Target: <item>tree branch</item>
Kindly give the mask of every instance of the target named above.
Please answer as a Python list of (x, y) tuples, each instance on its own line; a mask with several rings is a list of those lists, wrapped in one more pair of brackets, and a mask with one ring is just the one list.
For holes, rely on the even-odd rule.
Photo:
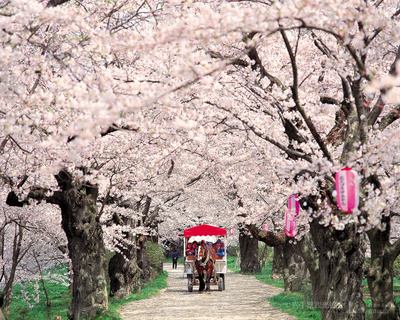
[(307, 115), (301, 105), (300, 102), (298, 90), (298, 72), (296, 60), (294, 53), (285, 31), (282, 28), (280, 31), (281, 34), (288, 52), (292, 68), (293, 80), (292, 91), (294, 103), (296, 108), (299, 112), (303, 118), (312, 135), (322, 151), (325, 157), (330, 161), (332, 161), (331, 156), (326, 146), (311, 120)]
[(382, 118), (379, 124), (379, 129), (382, 130), (383, 130), (394, 122), (400, 118), (400, 105), (398, 106), (397, 106), (390, 112)]
[(340, 101), (337, 100), (337, 99), (330, 97), (325, 96), (321, 96), (320, 98), (320, 102), (324, 104), (340, 105)]
[(260, 241), (264, 242), (267, 245), (273, 247), (284, 245), (286, 241), (286, 236), (282, 233), (276, 233), (269, 231), (264, 231), (259, 229), (253, 224), (245, 226), (249, 230), (253, 237)]
[(399, 256), (400, 252), (400, 239), (398, 239), (397, 241), (390, 246), (390, 253), (392, 257), (393, 260), (397, 258)]
[(47, 7), (55, 7), (63, 4), (69, 1), (70, 0), (51, 0), (47, 3)]
[[(283, 90), (287, 89), (279, 79), (268, 72), (265, 68), (263, 64), (256, 48), (254, 45), (248, 45), (247, 48), (248, 52), (247, 53), (248, 57), (255, 62), (251, 67), (253, 71), (254, 71), (258, 70), (260, 74), (261, 78), (267, 77), (269, 81), (273, 84), (275, 84)], [(250, 32), (244, 39), (245, 42), (249, 42), (249, 40), (252, 40), (257, 33), (258, 32)]]
[(309, 162), (311, 162), (311, 156), (305, 153), (290, 149), (286, 147), (280, 143), (269, 137), (260, 131), (255, 127), (248, 122), (232, 112), (232, 111), (224, 107), (218, 105), (214, 103), (207, 101), (206, 102), (206, 103), (216, 107), (229, 113), (235, 118), (244, 124), (251, 131), (257, 136), (262, 139), (268, 142), (277, 147), (286, 153), (291, 159), (295, 159), (295, 160), (299, 158), (303, 159)]
[[(378, 118), (381, 114), (383, 110), (385, 105), (383, 101), (382, 96), (386, 93), (387, 89), (383, 88), (380, 95), (378, 99), (368, 116), (368, 124), (372, 126), (373, 125), (374, 125)], [(400, 60), (400, 46), (399, 44), (395, 58), (389, 70), (389, 74), (394, 76), (397, 74), (396, 69), (397, 62)]]

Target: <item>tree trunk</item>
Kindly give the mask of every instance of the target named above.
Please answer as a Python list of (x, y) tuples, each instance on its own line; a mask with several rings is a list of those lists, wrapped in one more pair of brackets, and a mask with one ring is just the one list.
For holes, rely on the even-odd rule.
[(119, 298), (123, 297), (127, 295), (140, 289), (140, 280), (141, 272), (139, 267), (137, 263), (136, 254), (136, 248), (130, 248), (125, 250), (124, 249), (124, 254), (117, 252), (111, 259), (109, 263), (110, 289), (111, 296), (115, 296)]
[[(110, 260), (109, 264), (110, 292), (111, 296), (115, 296), (120, 298), (140, 289), (140, 283), (141, 271), (137, 262), (137, 248), (131, 244), (135, 242), (135, 237), (129, 229), (124, 234), (125, 243), (118, 245), (118, 250)], [(113, 221), (116, 225), (135, 227), (135, 221), (130, 217), (122, 217), (114, 213)]]
[(301, 241), (297, 241), (296, 249), (298, 249), (300, 254), (304, 260), (308, 271), (310, 276), (312, 291), (311, 300), (311, 305), (316, 308), (320, 308), (326, 300), (326, 284), (320, 281), (321, 276), (319, 266), (319, 255), (310, 234), (306, 234)]
[(268, 258), (268, 247), (265, 243), (262, 249), (261, 253), (259, 257), (260, 268), (263, 269), (265, 266), (266, 262)]
[(260, 266), (258, 258), (258, 241), (256, 238), (241, 231), (239, 235), (240, 253), (241, 262), (240, 265), (241, 272), (248, 273), (255, 273), (260, 271)]
[(98, 188), (88, 183), (75, 185), (69, 173), (62, 170), (56, 177), (62, 191), (55, 192), (61, 210), (62, 218), (62, 227), (66, 234), (68, 242), (69, 256), (71, 260), (73, 272), (72, 295), (72, 301), (70, 309), (70, 319), (77, 320), (81, 318), (92, 318), (106, 310), (108, 306), (107, 279), (107, 262), (102, 229), (99, 220), (97, 206), (96, 202), (98, 194)]
[(271, 277), (273, 279), (280, 279), (283, 277), (284, 271), (284, 258), (283, 254), (284, 250), (284, 246), (282, 245), (278, 245), (280, 246), (275, 246), (273, 250), (272, 272)]
[(42, 268), (38, 259), (38, 257), (35, 251), (34, 250), (33, 255), (34, 259), (38, 268), (40, 278), (39, 279), (40, 282), (42, 286), (43, 291), (45, 296), (46, 302), (46, 311), (49, 312), (49, 307), (51, 306), (51, 302), (49, 298), (48, 289), (47, 291), (46, 285), (44, 280)]
[(21, 257), (20, 258), (23, 236), (23, 228), (21, 224), (15, 224), (13, 244), (12, 262), (9, 276), (7, 280), (4, 288), (4, 292), (3, 309), (7, 317), (9, 314), (9, 309), (12, 299), (12, 289), (16, 273), (17, 267)]
[(319, 306), (322, 312), (322, 316), (324, 320), (365, 320), (365, 305), (363, 301), (362, 283), (363, 273), (364, 254), (365, 250), (363, 240), (361, 236), (353, 225), (347, 225), (343, 231), (337, 231), (322, 226), (317, 222), (312, 222), (311, 227), (314, 242), (319, 252), (319, 279), (320, 283), (325, 285), (326, 290), (319, 286), (314, 290), (321, 290), (322, 299), (320, 301)]
[(285, 291), (297, 292), (302, 290), (303, 284), (307, 277), (307, 270), (306, 265), (302, 257), (298, 254), (298, 250), (295, 245), (291, 244), (287, 242), (283, 248), (284, 263), (283, 270), (284, 287)]
[(98, 187), (85, 181), (75, 180), (69, 172), (63, 169), (55, 176), (60, 190), (56, 191), (50, 196), (45, 196), (48, 190), (38, 187), (31, 188), (26, 200), (19, 201), (18, 197), (12, 190), (8, 195), (6, 201), (7, 205), (20, 207), (29, 204), (29, 199), (34, 199), (58, 205), (61, 209), (62, 227), (67, 237), (69, 253), (72, 265), (72, 299), (69, 318), (75, 320), (82, 318), (92, 318), (108, 309), (108, 301), (107, 282), (108, 278), (106, 253), (103, 240), (103, 233), (99, 218), (97, 205)]
[(141, 279), (145, 282), (149, 281), (151, 277), (151, 270), (150, 265), (146, 251), (146, 244), (147, 240), (146, 236), (142, 235), (140, 235), (137, 240), (137, 249), (138, 265), (141, 270)]
[(374, 320), (393, 320), (400, 319), (399, 309), (394, 300), (393, 291), (393, 264), (396, 256), (391, 249), (391, 245), (389, 241), (390, 233), (390, 218), (386, 218), (387, 230), (382, 231), (375, 229), (369, 231), (368, 236), (370, 240), (371, 256), (371, 264), (368, 270), (368, 285), (372, 302), (372, 314)]

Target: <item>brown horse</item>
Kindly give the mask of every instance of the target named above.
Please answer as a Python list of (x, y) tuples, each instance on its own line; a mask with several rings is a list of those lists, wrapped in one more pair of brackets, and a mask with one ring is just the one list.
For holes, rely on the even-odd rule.
[(205, 289), (206, 291), (210, 291), (210, 282), (214, 272), (215, 254), (213, 254), (212, 250), (206, 247), (208, 246), (206, 244), (203, 240), (197, 250), (196, 260), (195, 261), (195, 265), (199, 278), (200, 283), (199, 288), (199, 292), (201, 292)]

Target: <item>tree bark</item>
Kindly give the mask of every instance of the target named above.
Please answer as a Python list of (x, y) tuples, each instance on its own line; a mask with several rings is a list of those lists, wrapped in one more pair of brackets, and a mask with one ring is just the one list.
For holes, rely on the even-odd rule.
[(282, 278), (284, 273), (284, 258), (283, 254), (284, 250), (284, 246), (282, 245), (278, 245), (280, 246), (275, 246), (273, 252), (272, 271), (271, 278), (274, 279)]
[(18, 264), (20, 260), (23, 236), (23, 228), (21, 224), (15, 224), (13, 244), (13, 249), (11, 265), (10, 273), (5, 285), (4, 290), (4, 298), (2, 306), (6, 316), (10, 315), (9, 314), (9, 310), (12, 299), (12, 289), (14, 282), (15, 277)]
[[(362, 286), (364, 255), (365, 249), (363, 240), (353, 225), (347, 225), (344, 231), (337, 231), (320, 225), (317, 220), (311, 223), (311, 239), (307, 236), (297, 243), (295, 247), (302, 256), (310, 273), (313, 289), (313, 304), (320, 309), (324, 320), (364, 320), (365, 316), (365, 306), (363, 301)], [(285, 237), (280, 234), (275, 234), (271, 232), (264, 232), (252, 226), (247, 226), (255, 237), (271, 246), (278, 246), (286, 243)]]
[(268, 257), (268, 247), (265, 243), (264, 246), (262, 249), (262, 251), (260, 255), (259, 254), (259, 258), (260, 268), (262, 269), (264, 268)]
[(356, 230), (355, 226), (351, 225), (347, 225), (343, 231), (334, 230), (322, 226), (314, 220), (311, 224), (311, 231), (315, 245), (319, 252), (319, 280), (325, 287), (319, 286), (313, 290), (321, 290), (321, 298), (318, 305), (322, 312), (322, 316), (324, 320), (365, 320), (365, 305), (363, 299), (362, 285), (364, 256), (365, 248), (362, 237)]
[(296, 292), (301, 291), (303, 284), (307, 277), (307, 270), (306, 265), (302, 257), (297, 253), (299, 252), (296, 245), (291, 244), (287, 241), (283, 248), (283, 271), (284, 287), (285, 291)]
[(322, 301), (326, 301), (326, 285), (320, 281), (321, 277), (319, 266), (319, 255), (310, 234), (306, 234), (301, 241), (298, 241), (296, 246), (305, 262), (310, 275), (311, 284), (312, 288), (312, 306), (316, 308), (320, 307)]
[(149, 281), (151, 277), (151, 271), (150, 264), (146, 250), (146, 247), (147, 237), (143, 235), (139, 235), (136, 242), (137, 244), (137, 249), (138, 265), (141, 270), (141, 279), (145, 282)]
[(98, 187), (87, 183), (74, 183), (70, 174), (65, 171), (61, 171), (56, 177), (61, 190), (54, 194), (61, 209), (63, 230), (66, 234), (68, 242), (69, 256), (71, 260), (73, 272), (72, 295), (72, 301), (70, 309), (70, 319), (77, 320), (81, 318), (91, 318), (108, 309), (107, 274), (107, 264), (106, 253), (103, 240), (103, 232), (99, 221), (97, 205)]
[(286, 291), (299, 291), (302, 289), (304, 281), (308, 275), (307, 265), (301, 255), (301, 250), (298, 249), (300, 243), (304, 246), (304, 242), (298, 242), (295, 244), (289, 243), (289, 239), (287, 239), (283, 233), (275, 233), (268, 231), (264, 231), (260, 230), (253, 225), (248, 225), (247, 227), (251, 233), (256, 239), (265, 243), (265, 245), (274, 247), (273, 264), (271, 278), (283, 278)]
[(240, 255), (241, 260), (240, 267), (241, 272), (246, 273), (255, 273), (260, 271), (260, 266), (258, 258), (258, 240), (254, 237), (250, 235), (245, 233), (245, 231), (241, 231), (239, 235)]
[(107, 261), (103, 238), (102, 228), (100, 223), (97, 205), (98, 187), (87, 182), (75, 180), (69, 172), (63, 169), (55, 176), (60, 190), (54, 192), (52, 196), (45, 196), (48, 190), (38, 187), (32, 188), (26, 200), (20, 201), (14, 192), (10, 192), (7, 197), (6, 203), (11, 206), (21, 206), (29, 204), (29, 198), (58, 205), (61, 209), (62, 227), (67, 236), (68, 246), (72, 267), (72, 300), (70, 308), (69, 319), (78, 320), (84, 318), (92, 318), (108, 309), (107, 274)]
[(40, 278), (39, 279), (42, 286), (43, 291), (45, 295), (46, 303), (46, 311), (49, 312), (49, 307), (51, 306), (51, 302), (49, 298), (48, 289), (47, 291), (46, 285), (44, 280), (42, 268), (38, 259), (36, 252), (33, 252), (33, 256), (35, 261), (38, 268)]
[(136, 254), (136, 248), (132, 247), (125, 249), (123, 254), (117, 252), (111, 259), (109, 263), (110, 289), (111, 296), (115, 296), (119, 298), (126, 296), (140, 289), (140, 281), (141, 271), (137, 263)]
[(371, 255), (371, 263), (368, 270), (368, 285), (372, 302), (372, 314), (374, 320), (393, 320), (400, 319), (399, 309), (394, 300), (393, 289), (393, 264), (397, 256), (395, 251), (389, 242), (390, 238), (390, 217), (386, 217), (383, 219), (386, 224), (387, 228), (383, 231), (376, 229), (371, 230), (367, 233), (370, 241)]
[[(135, 243), (135, 237), (130, 230), (124, 233), (124, 238), (126, 239), (126, 243), (117, 245), (118, 250), (110, 260), (109, 264), (110, 292), (111, 296), (115, 296), (120, 298), (128, 295), (131, 293), (140, 289), (140, 281), (141, 271), (137, 262), (137, 251), (136, 246), (132, 243)], [(135, 226), (135, 221), (129, 217), (121, 217), (116, 214), (112, 217), (115, 224), (133, 227)]]

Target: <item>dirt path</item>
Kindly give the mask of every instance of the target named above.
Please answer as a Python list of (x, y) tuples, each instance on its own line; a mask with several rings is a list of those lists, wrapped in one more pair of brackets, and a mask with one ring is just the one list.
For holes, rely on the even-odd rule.
[(178, 266), (178, 270), (173, 270), (170, 264), (166, 264), (164, 268), (169, 274), (168, 281), (168, 288), (152, 298), (131, 303), (124, 306), (121, 310), (121, 315), (124, 320), (211, 320), (256, 320), (260, 319), (277, 320), (294, 320), (295, 318), (287, 315), (271, 307), (266, 300), (267, 297), (275, 295), (283, 291), (281, 289), (266, 285), (256, 280), (254, 276), (247, 276), (234, 273), (230, 273), (226, 275), (226, 290), (221, 292), (217, 291), (217, 286), (212, 286), (212, 292), (199, 294), (197, 291), (198, 287), (195, 287), (195, 291), (191, 293), (187, 292), (187, 281), (183, 276), (183, 271), (182, 266)]

